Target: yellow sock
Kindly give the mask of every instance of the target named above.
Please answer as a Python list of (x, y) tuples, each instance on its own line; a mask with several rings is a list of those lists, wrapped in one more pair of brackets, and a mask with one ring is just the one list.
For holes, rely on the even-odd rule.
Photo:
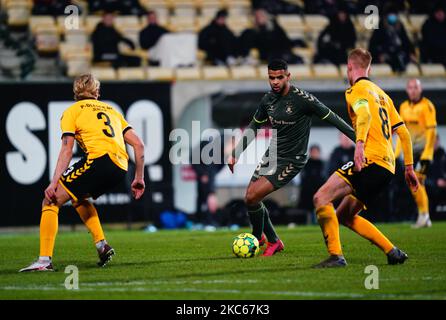
[(92, 235), (93, 236), (94, 244), (98, 242), (105, 239), (105, 238), (100, 222), (97, 211), (93, 204), (85, 200), (82, 204), (75, 208), (84, 223)]
[(355, 215), (352, 220), (348, 227), (355, 232), (364, 238), (370, 241), (377, 246), (387, 254), (394, 246), (373, 224), (364, 218), (358, 215)]
[(42, 212), (40, 226), (40, 256), (47, 256), (52, 257), (57, 233), (58, 229), (58, 216), (59, 208), (54, 205), (46, 205), (42, 208)]
[(342, 251), (341, 246), (339, 232), (339, 224), (333, 205), (326, 205), (316, 209), (316, 213), (318, 221), (322, 230), (325, 241), (328, 251), (330, 255), (342, 255)]
[(425, 186), (421, 184), (420, 183), (418, 190), (414, 193), (412, 193), (418, 209), (419, 214), (428, 214), (429, 212), (429, 205), (428, 198)]

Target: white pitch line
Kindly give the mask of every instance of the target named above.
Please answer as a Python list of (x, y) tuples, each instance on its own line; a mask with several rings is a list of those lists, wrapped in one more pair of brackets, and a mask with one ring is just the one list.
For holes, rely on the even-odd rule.
[[(235, 289), (208, 289), (188, 288), (166, 289), (141, 287), (129, 288), (116, 287), (100, 288), (85, 288), (81, 285), (79, 290), (69, 290), (73, 292), (94, 292), (98, 291), (105, 292), (141, 292), (164, 293), (168, 292), (181, 293), (189, 292), (202, 293), (218, 293), (243, 294), (252, 295), (259, 294), (269, 296), (288, 296), (312, 298), (320, 297), (327, 298), (347, 298), (356, 299), (360, 298), (371, 299), (400, 299), (404, 298), (415, 299), (441, 299), (446, 300), (446, 295), (438, 295), (410, 294), (406, 295), (390, 294), (373, 294), (351, 293), (327, 292), (295, 291), (246, 291)], [(54, 286), (7, 286), (3, 287), (0, 287), (0, 290), (29, 291), (70, 291), (61, 286), (56, 287)]]

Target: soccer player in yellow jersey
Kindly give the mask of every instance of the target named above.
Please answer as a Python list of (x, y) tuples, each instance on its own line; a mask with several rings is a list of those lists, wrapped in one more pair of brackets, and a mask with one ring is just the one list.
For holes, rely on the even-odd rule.
[[(406, 90), (409, 99), (401, 104), (399, 112), (404, 122), (410, 133), (413, 144), (413, 153), (415, 168), (415, 172), (420, 182), (420, 186), (416, 192), (412, 192), (414, 198), (418, 209), (418, 218), (416, 222), (413, 226), (415, 228), (430, 227), (432, 224), (429, 215), (429, 204), (425, 186), (424, 184), (429, 166), (433, 159), (436, 131), (436, 111), (434, 106), (430, 100), (422, 96), (422, 88), (419, 79), (409, 79)], [(398, 139), (396, 151), (397, 157), (401, 148)]]
[[(395, 171), (395, 159), (392, 143), (392, 133), (396, 132), (400, 138), (404, 154), (406, 183), (415, 191), (418, 186), (418, 181), (413, 168), (412, 145), (409, 133), (388, 95), (380, 88), (367, 78), (370, 70), (371, 56), (367, 50), (357, 48), (350, 52), (348, 58), (347, 74), (351, 87), (345, 93), (348, 110), (356, 136), (356, 143), (354, 159), (344, 165), (331, 175), (327, 182), (318, 190), (313, 199), (318, 221), (322, 230), (330, 257), (313, 267), (319, 268), (342, 267), (348, 265), (342, 253), (339, 231), (339, 222), (370, 241), (385, 253), (389, 264), (403, 263), (408, 258), (407, 254), (396, 247), (370, 222), (358, 214), (363, 208), (373, 201), (378, 194), (391, 180)], [(336, 210), (333, 205), (333, 200), (342, 200)]]
[[(45, 191), (45, 197), (42, 203), (42, 210), (40, 226), (40, 254), (38, 260), (20, 271), (53, 271), (52, 259), (55, 240), (58, 229), (58, 216), (59, 208), (65, 203), (71, 200), (74, 207), (92, 235), (99, 257), (98, 266), (105, 266), (114, 254), (114, 250), (106, 241), (96, 209), (88, 200), (89, 196), (95, 199), (115, 186), (125, 178), (128, 166), (128, 157), (125, 146), (125, 142), (132, 146), (134, 151), (136, 166), (135, 176), (131, 186), (133, 196), (137, 199), (141, 197), (145, 189), (144, 176), (144, 145), (142, 141), (120, 113), (111, 106), (98, 100), (100, 84), (91, 74), (79, 76), (74, 82), (73, 90), (76, 102), (65, 110), (61, 119), (62, 143), (55, 171), (51, 182)], [(69, 167), (75, 140), (85, 152), (85, 157)]]

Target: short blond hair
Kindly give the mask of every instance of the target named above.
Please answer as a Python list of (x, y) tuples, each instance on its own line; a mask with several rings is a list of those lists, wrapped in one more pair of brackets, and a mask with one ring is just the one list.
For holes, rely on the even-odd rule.
[(84, 99), (97, 99), (99, 96), (100, 82), (91, 74), (84, 74), (76, 78), (74, 82), (73, 87), (74, 98), (76, 101)]
[(369, 51), (365, 49), (361, 48), (356, 48), (352, 50), (351, 50), (348, 55), (348, 61), (351, 62), (357, 66), (362, 69), (366, 69), (371, 66), (370, 65), (372, 60), (372, 57)]

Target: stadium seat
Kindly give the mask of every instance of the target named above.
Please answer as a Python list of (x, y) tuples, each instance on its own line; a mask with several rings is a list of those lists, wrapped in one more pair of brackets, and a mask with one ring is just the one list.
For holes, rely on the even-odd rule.
[(193, 18), (186, 16), (171, 16), (170, 18), (169, 25), (169, 29), (174, 32), (197, 32), (196, 27), (195, 18)]
[[(58, 28), (60, 33), (62, 34), (69, 30), (69, 31), (73, 31), (77, 29), (78, 28), (68, 29), (67, 30), (67, 25), (66, 27), (65, 23), (67, 16), (63, 15), (61, 16), (57, 16), (56, 19), (56, 24)], [(80, 16), (78, 22), (78, 27), (81, 29), (85, 30), (85, 18), (82, 16)], [(72, 21), (67, 21), (70, 22)]]
[(90, 70), (91, 62), (90, 64), (91, 59), (89, 58), (87, 54), (70, 54), (66, 63), (67, 63), (67, 75), (70, 77), (75, 77), (89, 72)]
[(6, 7), (8, 19), (7, 22), (8, 26), (15, 27), (22, 27), (27, 26), (30, 18), (31, 13), (32, 1), (26, 1), (16, 1), (12, 2), (12, 1), (7, 2)]
[(202, 30), (205, 27), (209, 24), (210, 24), (214, 17), (215, 16), (209, 16), (203, 15), (201, 16), (197, 16), (196, 21), (196, 27), (198, 31)]
[(90, 15), (86, 17), (85, 21), (86, 27), (86, 31), (87, 29), (88, 33), (92, 33), (95, 29), (97, 24), (102, 20), (102, 16)]
[(413, 29), (413, 32), (417, 32), (417, 33), (421, 31), (422, 26), (428, 17), (428, 15), (422, 14), (411, 14), (413, 15), (409, 15), (408, 19)]
[(58, 30), (55, 26), (38, 26), (35, 31), (36, 45), (37, 50), (40, 54), (44, 54), (57, 53), (59, 50), (59, 44), (60, 40)]
[(258, 78), (258, 74), (256, 68), (253, 66), (249, 66), (245, 65), (247, 66), (235, 66), (230, 68), (230, 70), (231, 78), (235, 80), (256, 79)]
[(201, 79), (202, 73), (201, 75), (201, 71), (199, 67), (187, 67), (185, 68), (177, 68), (175, 71), (175, 78), (178, 80), (197, 80)]
[(218, 10), (222, 9), (222, 5), (221, 1), (217, 0), (202, 0), (200, 4), (199, 5), (200, 16), (214, 18)]
[(197, 5), (198, 7), (197, 1), (193, 0), (171, 0), (171, 6), (173, 10), (174, 15), (179, 16), (185, 16), (194, 18), (196, 16), (197, 10)]
[(111, 67), (92, 67), (90, 71), (97, 79), (102, 80), (115, 80), (117, 79), (116, 70)]
[(411, 77), (416, 77), (420, 76), (420, 72), (419, 68), (416, 64), (410, 63), (407, 67), (405, 74), (406, 76)]
[(284, 29), (287, 34), (291, 39), (306, 38), (308, 34), (309, 28), (305, 24), (300, 15), (296, 14), (282, 14), (277, 16), (277, 20), (278, 24)]
[(229, 15), (226, 20), (227, 25), (230, 30), (236, 35), (240, 35), (244, 30), (251, 27), (252, 23), (250, 19), (247, 15)]
[(117, 71), (117, 79), (120, 80), (145, 80), (146, 78), (145, 70), (143, 68), (137, 67), (127, 67), (123, 68), (119, 68)]
[(75, 57), (81, 56), (85, 57), (85, 59), (91, 60), (93, 55), (92, 44), (90, 43), (84, 44), (86, 45), (81, 45), (74, 43), (61, 42), (59, 46), (59, 53), (62, 60), (65, 61), (70, 60), (70, 58), (74, 56)]
[(370, 72), (372, 77), (390, 77), (394, 75), (392, 70), (390, 66), (387, 64), (372, 64), (371, 66), (371, 70)]
[(116, 16), (114, 21), (114, 25), (118, 30), (121, 28), (125, 27), (129, 27), (140, 28), (141, 26), (141, 24), (139, 18), (136, 16)]
[(229, 78), (229, 71), (227, 67), (225, 66), (206, 66), (202, 68), (202, 75), (204, 79), (209, 80), (228, 80)]
[(293, 48), (293, 53), (298, 55), (301, 56), (306, 64), (310, 64), (312, 61), (314, 54), (314, 49), (310, 48), (301, 48), (295, 47), (297, 48)]
[(313, 67), (314, 72), (314, 76), (320, 78), (339, 78), (340, 76), (338, 68), (335, 65), (331, 64), (315, 64)]
[(42, 27), (47, 28), (56, 28), (56, 24), (54, 18), (51, 16), (31, 16), (29, 20), (29, 28), (32, 33), (36, 33), (37, 29), (38, 28)]
[(446, 76), (445, 72), (445, 68), (440, 64), (422, 64), (421, 66), (421, 70), (422, 76), (427, 77), (442, 77)]
[(303, 78), (307, 79), (308, 78), (312, 78), (313, 74), (309, 65), (290, 65), (289, 64), (288, 69), (291, 75), (291, 80), (294, 81), (298, 81), (302, 79)]
[(160, 67), (151, 67), (147, 68), (147, 78), (148, 80), (167, 81), (171, 81), (175, 78), (174, 69), (170, 68)]
[(247, 16), (250, 12), (251, 8), (251, 4), (249, 0), (223, 0), (222, 2), (225, 7), (227, 8), (229, 15), (230, 16), (236, 15), (240, 15)]
[(317, 39), (318, 36), (323, 29), (327, 26), (329, 22), (328, 18), (322, 15), (319, 15), (309, 14), (304, 16), (306, 26), (311, 30), (312, 36), (313, 39)]

